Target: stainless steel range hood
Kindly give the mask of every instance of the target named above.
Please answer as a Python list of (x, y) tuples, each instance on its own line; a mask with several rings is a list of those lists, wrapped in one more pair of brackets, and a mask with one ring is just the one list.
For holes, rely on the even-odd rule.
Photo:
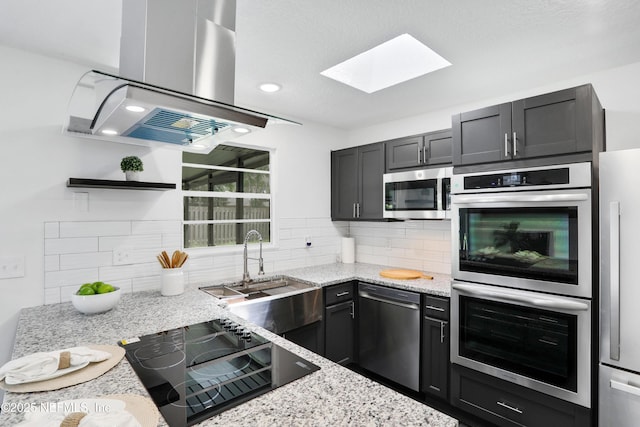
[(69, 118), (64, 130), (71, 134), (137, 145), (168, 146), (195, 152), (210, 152), (218, 143), (233, 141), (247, 133), (258, 130), (273, 122), (295, 123), (278, 117), (234, 106), (235, 66), (235, 0), (127, 0), (122, 2), (123, 12), (119, 76), (94, 70), (85, 74), (76, 86), (69, 107)]

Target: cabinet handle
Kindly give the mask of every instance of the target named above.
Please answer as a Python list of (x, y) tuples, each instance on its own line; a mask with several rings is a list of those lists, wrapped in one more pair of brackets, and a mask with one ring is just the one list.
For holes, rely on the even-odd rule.
[(338, 293), (337, 292), (336, 297), (341, 297), (347, 295), (349, 295), (350, 292), (349, 291), (345, 291), (343, 292)]
[(352, 217), (355, 218), (356, 218), (356, 204), (354, 201), (353, 206), (353, 213)]
[(440, 333), (441, 331), (440, 338), (441, 344), (443, 344), (445, 340), (445, 328), (446, 322), (440, 322)]
[(513, 142), (512, 140), (513, 148), (513, 156), (516, 157), (517, 155), (517, 135), (515, 131), (513, 133)]
[(432, 310), (440, 312), (444, 312), (445, 310), (444, 308), (430, 305), (425, 306), (426, 309)]
[(351, 310), (350, 314), (353, 320), (354, 318), (355, 320), (355, 308), (354, 301), (351, 301)]
[(509, 134), (505, 133), (504, 138), (504, 156), (507, 157), (509, 156), (508, 147), (508, 135)]
[(422, 163), (421, 162), (421, 151), (419, 143), (417, 146), (417, 156), (418, 164)]
[(427, 152), (426, 145), (423, 145), (423, 163), (427, 164)]
[(515, 412), (522, 415), (523, 411), (515, 407), (509, 405), (503, 402), (497, 401), (496, 403), (500, 406)]
[(360, 218), (360, 204), (358, 201), (356, 204), (356, 210), (357, 214), (356, 218)]

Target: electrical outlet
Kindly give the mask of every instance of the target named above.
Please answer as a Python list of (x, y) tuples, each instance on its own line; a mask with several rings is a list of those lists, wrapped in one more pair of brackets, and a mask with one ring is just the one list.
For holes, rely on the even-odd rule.
[(24, 256), (5, 256), (0, 258), (0, 279), (17, 278), (24, 277)]
[(123, 247), (124, 248), (115, 248), (113, 251), (113, 265), (125, 265), (133, 263), (132, 258), (132, 249)]

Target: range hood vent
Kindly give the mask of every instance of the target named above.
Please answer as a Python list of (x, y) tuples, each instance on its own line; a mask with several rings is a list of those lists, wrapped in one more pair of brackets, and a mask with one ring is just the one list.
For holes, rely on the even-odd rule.
[[(69, 118), (63, 129), (70, 134), (138, 145), (175, 147), (187, 151), (208, 153), (220, 143), (233, 141), (246, 134), (266, 127), (267, 123), (297, 123), (274, 116), (234, 106), (235, 64), (235, 0), (128, 0), (123, 3), (123, 13), (120, 64), (120, 76), (95, 70), (86, 73), (76, 85), (69, 107)], [(186, 31), (167, 31), (167, 28), (184, 28)]]

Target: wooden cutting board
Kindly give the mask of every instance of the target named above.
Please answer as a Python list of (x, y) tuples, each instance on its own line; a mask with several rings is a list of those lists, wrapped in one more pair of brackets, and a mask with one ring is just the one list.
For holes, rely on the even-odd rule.
[(416, 279), (425, 279), (432, 280), (433, 276), (426, 275), (420, 271), (403, 269), (388, 269), (380, 271), (380, 276), (393, 279), (407, 280)]

